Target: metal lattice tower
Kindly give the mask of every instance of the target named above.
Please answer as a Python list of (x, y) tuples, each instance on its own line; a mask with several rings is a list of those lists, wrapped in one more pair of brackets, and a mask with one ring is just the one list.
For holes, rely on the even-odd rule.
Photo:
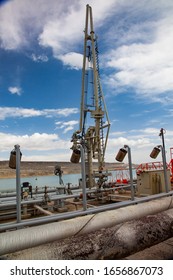
[[(73, 137), (73, 142), (74, 144), (73, 149), (76, 148), (75, 144), (77, 145), (79, 139), (85, 143), (86, 161), (86, 172), (87, 180), (89, 187), (93, 187), (95, 184), (95, 177), (99, 178), (104, 177), (103, 175), (105, 152), (107, 143), (110, 124), (104, 98), (100, 81), (99, 56), (97, 38), (94, 31), (93, 24), (92, 8), (88, 4), (86, 7), (86, 17), (84, 35), (84, 50), (83, 59), (82, 82), (81, 104), (80, 109), (80, 125), (77, 138)], [(93, 172), (93, 160), (97, 160), (98, 165), (97, 176), (95, 171)]]

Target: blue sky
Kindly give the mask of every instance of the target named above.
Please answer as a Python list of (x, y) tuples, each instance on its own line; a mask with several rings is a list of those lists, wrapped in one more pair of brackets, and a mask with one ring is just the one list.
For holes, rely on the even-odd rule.
[[(81, 75), (86, 4), (91, 4), (93, 11), (95, 33), (98, 35), (101, 81), (110, 120), (111, 126), (106, 156), (106, 161), (114, 162), (118, 150), (125, 144), (131, 147), (133, 163), (139, 163), (151, 161), (149, 154), (154, 146), (162, 143), (159, 134), (161, 127), (166, 130), (165, 138), (168, 163), (170, 159), (169, 149), (173, 146), (172, 140), (173, 134), (172, 118), (173, 114), (173, 22), (173, 0), (153, 0), (149, 1), (127, 0), (86, 0), (29, 0), (0, 1), (0, 140), (0, 160), (6, 160), (15, 144), (19, 144), (23, 155), (22, 160), (28, 160), (69, 161), (71, 154), (71, 137), (73, 132), (79, 128), (79, 114), (81, 91)], [(162, 159), (159, 155), (158, 160)]]

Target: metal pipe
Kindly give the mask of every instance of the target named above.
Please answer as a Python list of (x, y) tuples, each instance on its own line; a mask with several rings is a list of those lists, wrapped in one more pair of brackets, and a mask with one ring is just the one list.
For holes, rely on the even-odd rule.
[[(16, 196), (16, 192), (12, 192), (14, 191), (10, 192), (0, 192), (0, 201), (5, 198), (10, 197), (14, 197)], [(47, 191), (52, 194), (56, 193), (58, 189), (58, 187), (52, 187), (52, 190), (51, 187), (48, 187)], [(44, 193), (46, 191), (44, 190), (40, 190), (36, 191), (36, 189), (33, 189), (32, 194), (35, 195), (40, 195)], [(74, 191), (72, 190), (79, 190), (79, 186), (72, 186), (71, 185), (70, 190)], [(66, 192), (68, 189), (68, 187), (65, 187)]]
[(133, 179), (132, 164), (131, 154), (131, 150), (129, 146), (128, 145), (124, 145), (125, 149), (126, 147), (128, 151), (128, 155), (129, 169), (130, 180), (131, 192), (131, 200), (134, 200), (134, 194)]
[(49, 211), (44, 209), (41, 207), (37, 205), (34, 205), (34, 209), (35, 208), (46, 215), (50, 216), (50, 215), (54, 214), (53, 213)]
[[(153, 196), (144, 197), (137, 199), (135, 201), (131, 201), (131, 200), (127, 201), (119, 202), (107, 205), (100, 206), (95, 208), (89, 208), (85, 211), (81, 210), (60, 214), (55, 214), (49, 217), (45, 217), (35, 218), (31, 220), (26, 221), (22, 221), (20, 225), (17, 223), (13, 223), (2, 225), (0, 227), (0, 232), (20, 227), (39, 225), (52, 222), (58, 221), (63, 219), (64, 220), (74, 218), (81, 216), (92, 214), (96, 214), (97, 213), (125, 207), (146, 202), (152, 201), (157, 199), (169, 197), (167, 198), (169, 199), (166, 205), (162, 202), (162, 205), (160, 205), (160, 209), (164, 209), (160, 211), (163, 211), (173, 207), (171, 198), (168, 198), (173, 195), (173, 191), (168, 192), (170, 193), (164, 193), (152, 195)], [(170, 205), (168, 208), (166, 207)]]
[[(76, 198), (80, 196), (79, 189), (76, 194), (70, 195), (60, 195), (50, 196), (50, 199), (53, 201), (59, 199), (63, 199)], [(6, 199), (0, 199), (0, 209), (1, 209), (5, 206), (16, 206), (16, 203), (12, 201), (9, 201), (15, 199), (15, 196), (14, 198), (10, 198), (10, 200)], [(130, 185), (126, 185), (120, 184), (118, 185), (110, 188), (110, 187), (98, 190), (101, 192), (110, 191), (121, 189), (125, 189), (130, 187)], [(34, 197), (33, 196), (33, 200), (22, 201), (21, 204), (21, 205), (26, 204), (40, 203), (43, 201), (43, 197), (41, 197), (41, 194), (39, 199), (39, 195)], [(95, 188), (91, 189), (86, 189), (86, 194), (89, 194), (97, 192), (97, 189)], [(5, 201), (6, 201), (6, 203), (2, 203)], [(8, 200), (9, 202), (9, 203), (7, 202)]]
[[(0, 236), (0, 255), (4, 255), (10, 253), (30, 248), (43, 244), (63, 239), (72, 236), (87, 234), (91, 232), (94, 232), (104, 227), (105, 228), (111, 227), (124, 222), (143, 217), (149, 215), (154, 214), (173, 208), (173, 198), (171, 197), (164, 198), (142, 204), (132, 205), (128, 207), (99, 213), (90, 215), (86, 215), (83, 217), (79, 217), (75, 219), (71, 219), (67, 221), (61, 221), (57, 223), (22, 229), (17, 231), (1, 233)], [(134, 203), (134, 200), (129, 202)]]
[[(16, 195), (16, 191), (15, 191), (12, 189), (11, 189), (7, 191), (5, 190), (4, 192), (1, 188), (0, 195), (0, 199), (7, 196), (12, 196)], [(37, 189), (33, 187), (32, 189), (32, 193), (35, 194), (40, 194), (46, 192), (44, 191), (45, 187), (40, 187)], [(55, 186), (51, 187), (47, 187), (47, 191), (50, 192), (56, 192), (57, 190), (60, 186), (56, 187)], [(73, 184), (70, 188), (71, 190), (75, 190), (79, 189), (79, 186), (75, 185), (77, 186), (74, 185), (73, 187)], [(65, 190), (69, 189), (68, 188), (68, 186), (65, 186)]]
[(20, 223), (21, 221), (21, 196), (20, 179), (20, 147), (17, 143), (17, 145), (15, 145), (16, 157), (16, 200), (17, 216), (17, 223)]
[(166, 132), (162, 127), (160, 130), (159, 136), (161, 136), (162, 140), (162, 145), (159, 145), (158, 148), (160, 148), (162, 152), (162, 153), (163, 169), (164, 173), (165, 189), (167, 193), (169, 192), (168, 185), (167, 170), (166, 155), (165, 148), (164, 133)]
[(0, 199), (3, 198), (7, 197), (11, 197), (16, 196), (16, 192), (12, 192), (14, 191), (10, 192), (0, 192)]
[[(104, 189), (100, 189), (100, 191), (105, 192), (103, 191), (113, 190), (121, 188), (129, 188), (130, 186), (129, 184), (125, 184), (121, 183), (111, 182), (114, 187), (110, 186), (109, 187), (109, 182), (107, 187), (104, 187)], [(16, 192), (8, 196), (8, 192), (6, 195), (2, 196), (0, 196), (0, 203), (6, 200), (11, 199), (11, 200), (16, 199)], [(88, 194), (89, 193), (94, 192), (98, 189), (96, 188), (91, 188), (93, 189), (86, 188)], [(39, 192), (41, 193), (37, 192), (39, 193), (34, 193), (34, 198), (39, 197), (41, 197), (44, 192)], [(75, 186), (73, 190), (73, 188), (69, 188), (75, 192), (79, 192), (80, 190), (80, 188), (79, 187), (75, 188)], [(53, 191), (50, 196), (53, 195), (57, 194), (57, 192)], [(135, 185), (135, 184), (136, 183), (132, 184)], [(49, 195), (49, 190), (48, 193)]]
[[(12, 253), (1, 257), (1, 259), (10, 260), (39, 260), (44, 258), (44, 260), (50, 260), (54, 259), (59, 260), (85, 259), (86, 260), (94, 259), (101, 260), (110, 260), (108, 259), (116, 260), (123, 259), (128, 256), (160, 242), (167, 239), (170, 244), (169, 248), (162, 246), (161, 250), (162, 256), (158, 253), (159, 247), (155, 256), (157, 260), (159, 255), (162, 259), (172, 259), (173, 253), (173, 246), (171, 247), (171, 239), (169, 239), (172, 235), (173, 209), (169, 209), (160, 213), (153, 214), (152, 217), (148, 216), (118, 224), (109, 228), (103, 228), (97, 231), (97, 234), (92, 232), (81, 236), (72, 236), (62, 241), (58, 240), (52, 243), (43, 244), (40, 246), (30, 248), (26, 250), (19, 251), (18, 253)], [(144, 257), (143, 252), (139, 254), (139, 258), (132, 255), (130, 259), (140, 259)], [(145, 259), (151, 259), (151, 255), (153, 258), (153, 248)], [(140, 241), (144, 239), (144, 243)], [(169, 254), (164, 254), (169, 252)]]
[[(80, 196), (80, 194), (76, 194), (72, 195), (56, 195), (53, 197), (51, 197), (52, 202), (53, 201), (63, 199), (75, 198)], [(40, 198), (36, 199), (23, 201), (22, 200), (21, 205), (25, 204), (23, 205), (35, 204), (43, 202), (43, 196), (42, 198), (38, 199)], [(0, 204), (0, 209), (7, 206), (16, 206), (16, 203), (15, 202), (7, 203), (7, 202), (3, 204)]]
[(83, 210), (85, 211), (87, 208), (86, 190), (86, 178), (85, 163), (85, 151), (83, 145), (82, 147), (82, 143), (80, 146), (81, 154), (81, 161), (82, 177), (82, 185), (83, 201)]
[[(11, 201), (16, 200), (16, 195), (12, 195), (14, 196), (8, 196), (1, 198), (0, 196), (0, 204), (6, 201)], [(39, 193), (37, 194), (32, 194), (32, 198), (35, 199), (43, 198), (43, 194), (45, 193)], [(57, 191), (55, 192), (47, 193), (51, 199), (53, 196), (55, 196), (59, 195), (57, 193)], [(76, 194), (75, 190), (73, 194), (76, 195)], [(68, 199), (68, 195), (69, 194), (65, 195)], [(28, 200), (31, 198), (29, 197), (26, 199)], [(77, 192), (79, 193), (79, 189)]]
[(3, 203), (5, 201), (11, 201), (16, 200), (16, 196), (12, 196), (8, 197), (0, 198), (0, 203)]
[[(12, 193), (9, 193), (11, 194), (7, 193), (5, 195), (5, 193), (2, 195), (0, 195), (0, 203), (3, 201), (8, 200), (10, 198), (11, 200), (16, 199), (16, 192)], [(40, 197), (46, 192), (44, 191), (39, 191), (37, 192), (32, 192), (32, 196), (36, 195), (34, 196), (36, 197)], [(48, 189), (47, 193), (51, 195), (50, 196), (57, 194), (58, 189), (54, 189), (50, 190)], [(72, 189), (74, 190), (78, 190), (80, 188), (74, 188), (76, 189)], [(72, 190), (71, 187), (70, 189)]]
[(165, 148), (160, 145), (162, 152), (163, 167), (164, 173), (165, 188), (166, 193), (167, 192), (168, 193), (169, 192), (168, 185), (167, 170), (167, 165), (166, 161)]

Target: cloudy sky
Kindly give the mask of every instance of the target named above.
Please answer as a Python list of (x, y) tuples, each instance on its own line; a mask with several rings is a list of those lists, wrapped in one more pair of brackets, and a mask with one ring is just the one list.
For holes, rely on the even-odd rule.
[[(23, 155), (22, 160), (40, 160), (69, 161), (71, 154), (71, 134), (79, 128), (79, 112), (81, 92), (81, 76), (86, 4), (91, 4), (93, 11), (95, 33), (98, 35), (101, 82), (110, 120), (111, 126), (106, 157), (106, 161), (114, 162), (118, 150), (125, 144), (131, 147), (133, 163), (138, 163), (151, 161), (149, 154), (154, 146), (162, 143), (159, 134), (161, 128), (166, 129), (165, 138), (168, 163), (170, 159), (170, 149), (173, 145), (173, 127), (172, 123), (173, 109), (173, 0), (130, 0), (86, 0), (8, 0), (10, 1), (0, 1), (0, 137), (0, 160), (9, 159), (9, 154), (15, 144), (19, 144)], [(162, 160), (159, 155), (158, 160)]]

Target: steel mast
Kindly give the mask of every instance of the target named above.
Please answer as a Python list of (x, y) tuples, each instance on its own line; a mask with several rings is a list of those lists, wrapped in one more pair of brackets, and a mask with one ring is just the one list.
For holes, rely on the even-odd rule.
[[(94, 31), (93, 22), (92, 8), (88, 5), (86, 7), (86, 17), (84, 35), (84, 50), (83, 59), (82, 82), (81, 104), (80, 107), (80, 122), (79, 131), (77, 131), (73, 134), (72, 139), (73, 144), (72, 148), (74, 152), (77, 151), (80, 140), (85, 145), (86, 159), (86, 180), (88, 187), (92, 187), (96, 185), (96, 184), (100, 187), (106, 176), (105, 176), (103, 171), (104, 167), (104, 160), (106, 147), (107, 143), (110, 124), (101, 86), (100, 80), (99, 69), (99, 54), (98, 49), (97, 38)], [(93, 172), (93, 160), (97, 160), (98, 164), (98, 170)], [(104, 132), (106, 129), (106, 137), (104, 137)], [(95, 179), (98, 178), (97, 184)], [(91, 117), (88, 119), (88, 115)], [(73, 160), (70, 161), (74, 162)]]

